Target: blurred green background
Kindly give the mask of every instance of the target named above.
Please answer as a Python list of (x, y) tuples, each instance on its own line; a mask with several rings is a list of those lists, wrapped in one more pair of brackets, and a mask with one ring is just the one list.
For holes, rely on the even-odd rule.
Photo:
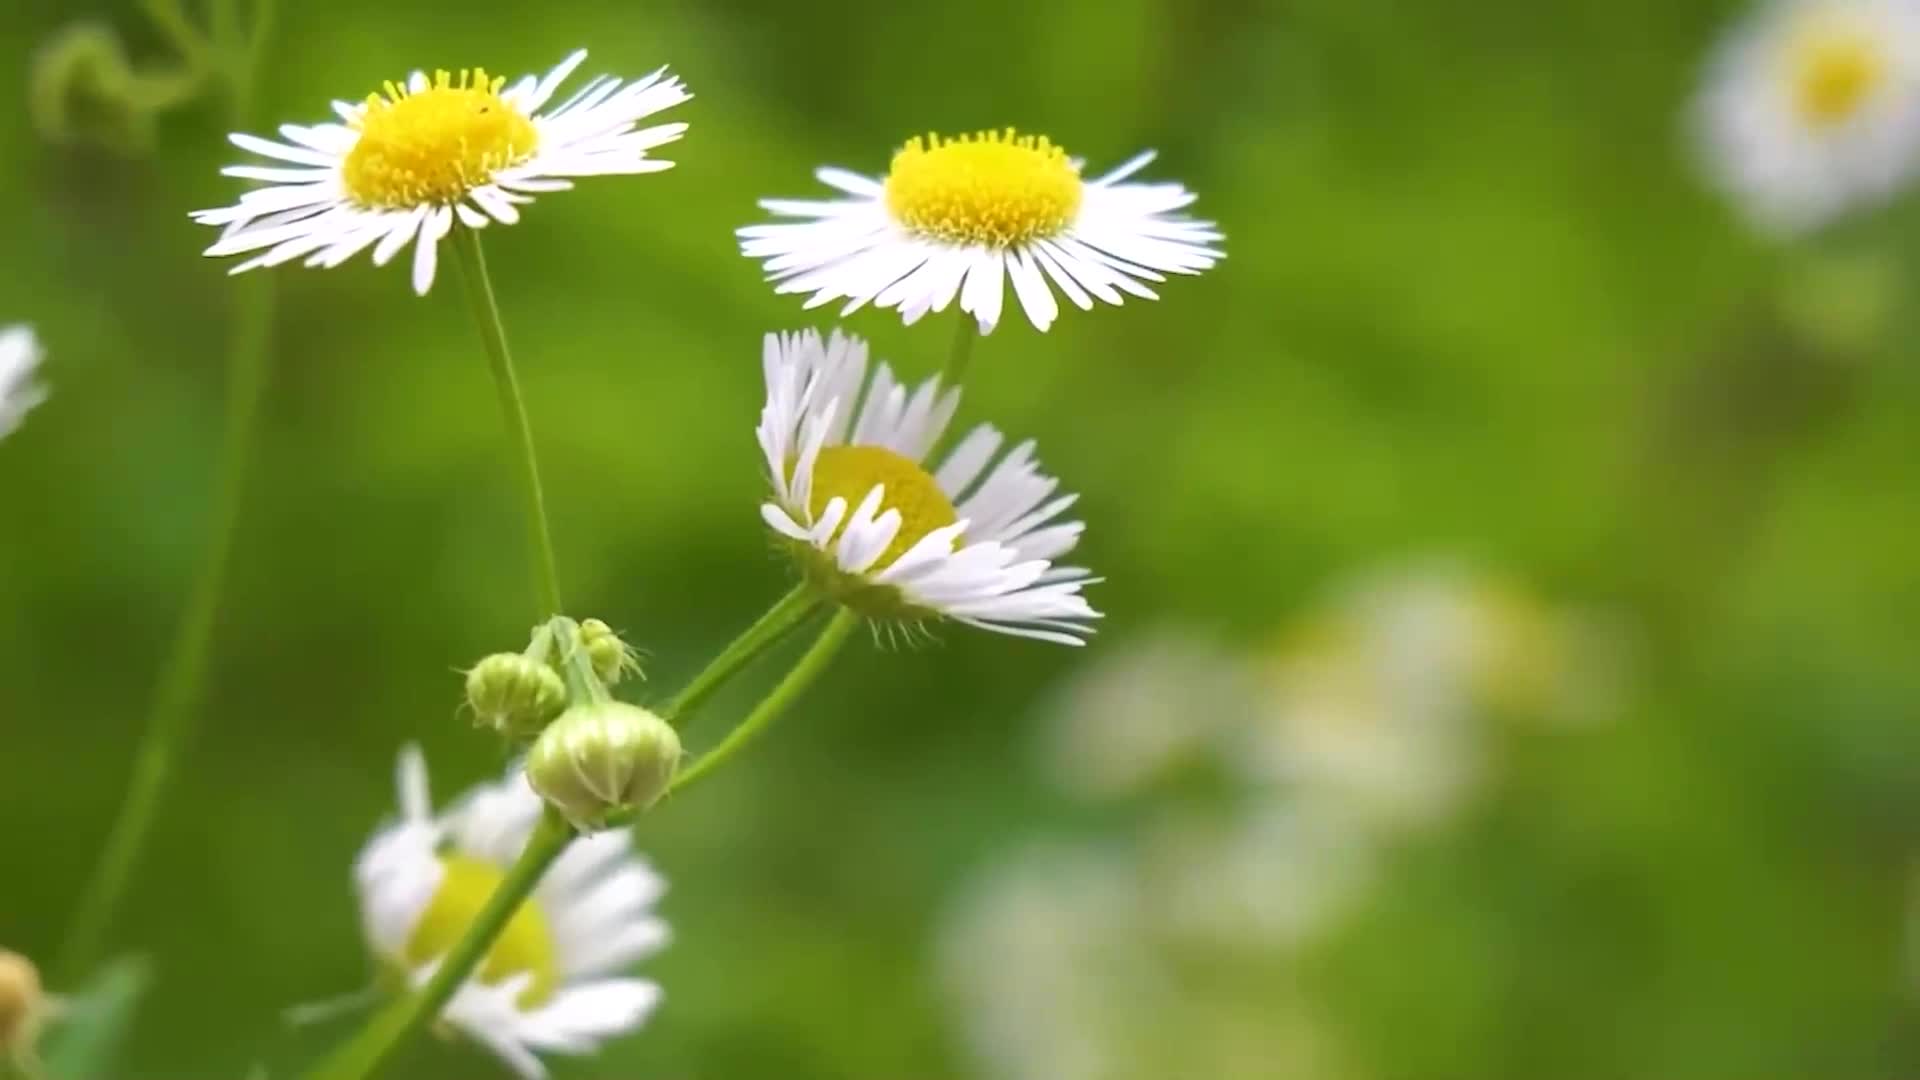
[[(670, 877), (674, 947), (648, 966), (668, 1001), (647, 1029), (560, 1076), (891, 1080), (993, 1077), (940, 984), (935, 941), (959, 890), (1033, 835), (1127, 837), (1133, 818), (1061, 793), (1035, 754), (1051, 687), (1110, 648), (1171, 619), (1247, 645), (1268, 640), (1341, 578), (1414, 553), (1451, 551), (1614, 619), (1633, 657), (1615, 716), (1576, 737), (1523, 740), (1490, 795), (1453, 826), (1397, 848), (1375, 900), (1277, 986), (1241, 990), (1311, 999), (1358, 1075), (1384, 1078), (1905, 1077), (1920, 1075), (1903, 921), (1920, 818), (1920, 582), (1912, 219), (1896, 211), (1793, 251), (1762, 243), (1695, 177), (1681, 120), (1705, 51), (1740, 6), (1709, 3), (1074, 0), (909, 4), (283, 2), (254, 126), (306, 121), (417, 66), (541, 72), (584, 43), (591, 70), (638, 74), (669, 62), (695, 91), (674, 171), (548, 197), (488, 243), (539, 439), (568, 597), (648, 650), (651, 695), (665, 695), (786, 586), (758, 521), (759, 335), (829, 321), (770, 291), (731, 239), (763, 196), (811, 196), (818, 163), (877, 173), (907, 134), (1013, 124), (1049, 134), (1098, 169), (1148, 145), (1228, 234), (1226, 263), (1125, 309), (1071, 310), (1043, 337), (1012, 312), (978, 351), (963, 416), (1040, 438), (1045, 461), (1079, 491), (1106, 629), (1085, 653), (960, 631), (908, 651), (860, 644), (745, 764), (645, 823), (640, 844)], [(483, 357), (451, 281), (424, 300), (362, 258), (335, 272), (281, 271), (268, 416), (217, 633), (204, 717), (113, 939), (155, 964), (123, 1076), (238, 1076), (258, 1060), (282, 1074), (344, 1030), (284, 1031), (280, 1008), (360, 987), (367, 975), (347, 871), (390, 799), (394, 750), (424, 742), (443, 799), (502, 761), (458, 716), (458, 667), (524, 639), (528, 602), (515, 493)], [(224, 336), (237, 293), (185, 212), (235, 199), (217, 102), (168, 112), (147, 155), (48, 144), (22, 105), (35, 48), (74, 19), (109, 20), (137, 60), (165, 57), (132, 4), (12, 0), (0, 8), (0, 260), (0, 319), (38, 325), (54, 395), (0, 451), (0, 944), (50, 958), (116, 801), (147, 700), (206, 536), (222, 416)], [(935, 370), (951, 324), (864, 311), (848, 324), (908, 372)], [(425, 1043), (392, 1076), (505, 1076), (472, 1051)], [(772, 676), (777, 660), (736, 686), (691, 737), (698, 748)]]

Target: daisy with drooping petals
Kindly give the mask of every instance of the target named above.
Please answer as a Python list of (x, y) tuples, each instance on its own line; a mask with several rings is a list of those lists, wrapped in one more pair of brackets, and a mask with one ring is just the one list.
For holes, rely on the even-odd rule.
[[(446, 1006), (441, 1019), (491, 1051), (529, 1080), (547, 1075), (535, 1051), (577, 1054), (593, 1052), (602, 1041), (639, 1028), (662, 999), (658, 984), (618, 974), (665, 945), (669, 929), (650, 908), (664, 890), (664, 881), (631, 851), (628, 832), (616, 830), (574, 840), (507, 925), (473, 975)], [(415, 987), (425, 982), (482, 908), (530, 837), (544, 805), (518, 772), (498, 783), (483, 785), (437, 818), (430, 809), (425, 762), (416, 746), (402, 750), (397, 774), (402, 819), (380, 830), (363, 850), (354, 869), (365, 934), (384, 972)]]
[(1097, 179), (1082, 179), (1081, 164), (1047, 139), (1006, 130), (951, 137), (914, 138), (894, 155), (888, 175), (875, 179), (830, 166), (816, 172), (821, 181), (845, 194), (831, 201), (766, 200), (761, 205), (776, 215), (810, 220), (738, 229), (744, 255), (761, 260), (780, 293), (811, 293), (807, 309), (845, 299), (844, 315), (868, 304), (898, 310), (908, 324), (955, 301), (989, 333), (999, 321), (1008, 280), (1032, 324), (1044, 332), (1059, 313), (1055, 288), (1082, 309), (1091, 309), (1094, 297), (1117, 306), (1125, 295), (1158, 298), (1146, 282), (1163, 282), (1165, 273), (1197, 274), (1225, 256), (1215, 245), (1224, 238), (1212, 223), (1177, 214), (1196, 199), (1180, 184), (1126, 182), (1155, 158), (1147, 151)]
[(1885, 200), (1905, 184), (1920, 164), (1920, 4), (1912, 0), (1777, 0), (1735, 32), (1714, 58), (1697, 109), (1707, 168), (1764, 230), (1784, 234), (1815, 228), (1854, 206)]
[(232, 142), (275, 163), (228, 167), (224, 174), (271, 185), (244, 194), (234, 206), (195, 212), (194, 220), (225, 230), (207, 256), (255, 254), (233, 273), (303, 259), (308, 266), (335, 267), (371, 247), (375, 264), (384, 266), (412, 242), (414, 291), (425, 294), (435, 278), (438, 244), (454, 227), (481, 228), (493, 221), (512, 225), (535, 195), (569, 189), (576, 177), (657, 172), (674, 164), (648, 157), (648, 151), (682, 137), (685, 122), (634, 129), (639, 120), (691, 98), (681, 82), (660, 70), (630, 83), (604, 76), (592, 79), (556, 108), (545, 109), (563, 82), (586, 58), (585, 50), (574, 53), (543, 78), (527, 76), (510, 86), (482, 70), (414, 74), (404, 86), (391, 83), (359, 104), (335, 102), (339, 123), (280, 127), (284, 143), (235, 133)]
[(1072, 645), (1082, 644), (1098, 616), (1080, 592), (1091, 580), (1085, 570), (1052, 563), (1075, 546), (1084, 527), (1077, 521), (1055, 522), (1077, 497), (1056, 495), (1058, 481), (1039, 471), (1032, 442), (1021, 443), (991, 466), (1003, 440), (1000, 432), (983, 424), (966, 436), (934, 473), (922, 467), (958, 406), (959, 392), (929, 378), (910, 393), (883, 362), (869, 381), (865, 342), (835, 332), (830, 341), (810, 332), (766, 336), (763, 356), (768, 396), (757, 431), (775, 497), (761, 507), (764, 521), (791, 544), (806, 577), (834, 601), (871, 618), (904, 624), (944, 617), (988, 630)]
[(33, 377), (44, 354), (31, 327), (17, 325), (0, 329), (0, 438), (11, 433), (30, 410), (46, 398), (46, 389)]

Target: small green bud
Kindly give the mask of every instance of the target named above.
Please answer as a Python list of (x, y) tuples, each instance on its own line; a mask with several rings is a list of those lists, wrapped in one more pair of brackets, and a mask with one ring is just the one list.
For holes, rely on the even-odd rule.
[(533, 789), (578, 827), (590, 827), (602, 823), (609, 814), (628, 808), (647, 809), (665, 793), (682, 757), (679, 738), (669, 723), (644, 708), (618, 701), (573, 705), (535, 740), (525, 764), (526, 774)]
[(0, 948), (0, 1062), (30, 1054), (40, 1023), (46, 1012), (46, 1000), (37, 969), (28, 958)]
[(565, 707), (567, 699), (566, 687), (559, 674), (548, 664), (517, 653), (500, 653), (483, 658), (466, 676), (467, 700), (479, 724), (492, 728), (509, 737), (530, 738), (539, 734)]
[(597, 677), (608, 687), (616, 685), (630, 673), (641, 674), (637, 652), (629, 646), (603, 621), (590, 618), (579, 623), (579, 641), (586, 652)]

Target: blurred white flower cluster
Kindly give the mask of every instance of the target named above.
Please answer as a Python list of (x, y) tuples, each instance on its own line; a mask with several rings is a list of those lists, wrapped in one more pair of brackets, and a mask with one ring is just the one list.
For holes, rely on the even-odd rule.
[(1920, 3), (1915, 0), (1768, 0), (1748, 19), (1731, 30), (1712, 57), (1692, 113), (1706, 171), (1761, 230), (1788, 236), (1823, 226), (1850, 210), (1887, 201), (1908, 186), (1920, 161)]
[(1501, 735), (1593, 724), (1611, 713), (1621, 668), (1614, 639), (1596, 620), (1554, 610), (1501, 580), (1432, 563), (1387, 571), (1351, 583), (1261, 649), (1235, 651), (1188, 631), (1167, 629), (1111, 650), (1064, 686), (1051, 708), (1043, 748), (1048, 769), (1064, 789), (1089, 802), (1122, 803), (1139, 812), (1120, 836), (1038, 840), (982, 874), (963, 895), (943, 933), (940, 959), (962, 1034), (987, 1076), (1012, 1080), (1144, 1080), (1174, 1076), (1336, 1078), (1364, 1075), (1322, 1022), (1293, 974), (1301, 952), (1333, 937), (1382, 875), (1382, 853), (1460, 817), (1498, 769)]

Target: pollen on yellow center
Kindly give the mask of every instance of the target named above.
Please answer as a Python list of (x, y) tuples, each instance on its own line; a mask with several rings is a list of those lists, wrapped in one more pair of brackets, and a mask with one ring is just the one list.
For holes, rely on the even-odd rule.
[(1006, 248), (1057, 235), (1071, 224), (1081, 205), (1083, 186), (1077, 165), (1044, 136), (1020, 135), (1010, 128), (948, 138), (935, 134), (911, 139), (894, 155), (885, 184), (886, 203), (893, 217), (915, 233), (948, 242)]
[(830, 500), (838, 496), (846, 501), (850, 515), (876, 484), (884, 485), (882, 510), (898, 510), (903, 522), (893, 542), (873, 565), (877, 570), (887, 567), (931, 531), (956, 523), (956, 509), (933, 477), (913, 461), (889, 449), (872, 446), (832, 446), (820, 450), (813, 472), (809, 510), (817, 520)]
[(1843, 30), (1822, 27), (1807, 30), (1793, 48), (1793, 69), (1791, 73), (1794, 104), (1804, 122), (1817, 129), (1835, 126), (1851, 119), (1883, 84), (1889, 72), (1885, 45), (1866, 32), (1850, 28)]
[[(414, 969), (445, 956), (462, 937), (505, 876), (500, 869), (486, 862), (459, 855), (442, 855), (442, 882), (420, 917), (404, 949), (404, 960)], [(550, 998), (558, 982), (558, 961), (550, 928), (542, 911), (530, 900), (514, 913), (475, 973), (476, 980), (493, 985), (525, 973), (532, 977), (517, 999), (522, 1008), (535, 1008)]]
[(393, 83), (367, 99), (365, 111), (356, 122), (360, 136), (343, 163), (343, 183), (354, 200), (367, 207), (400, 208), (453, 203), (477, 186), (488, 182), (497, 170), (527, 160), (538, 146), (538, 132), (528, 118), (499, 95), (505, 79), (489, 77), (483, 69), (474, 69), (454, 75), (441, 70), (428, 88), (415, 93)]

